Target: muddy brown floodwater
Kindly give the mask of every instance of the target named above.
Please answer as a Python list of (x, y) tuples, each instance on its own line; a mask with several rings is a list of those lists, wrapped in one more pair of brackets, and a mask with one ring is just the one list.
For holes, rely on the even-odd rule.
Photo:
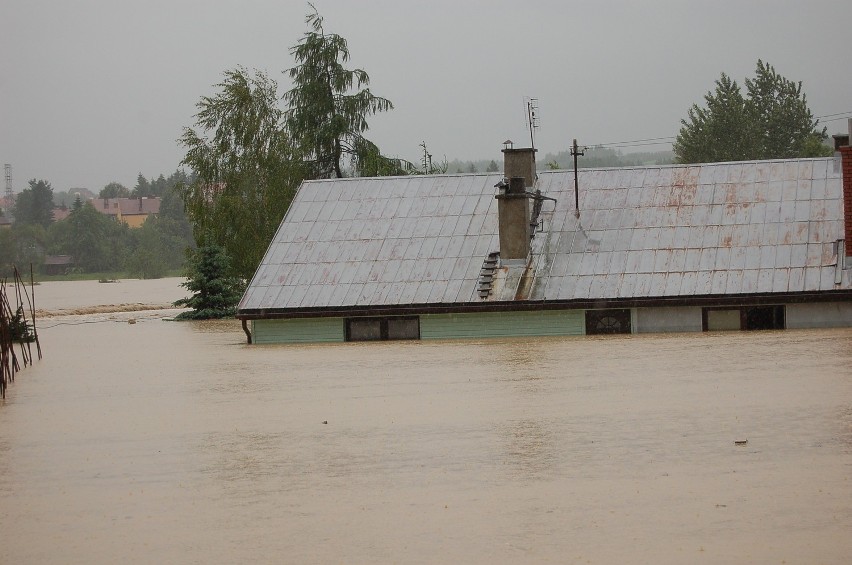
[[(850, 563), (852, 534), (852, 330), (799, 331), (288, 346), (247, 346), (238, 322), (178, 323), (160, 320), (168, 310), (115, 314), (96, 313), (44, 318), (40, 334), (46, 358), (19, 373), (0, 408), (0, 563), (665, 563)], [(182, 296), (173, 283), (149, 297), (125, 301), (94, 285), (95, 297), (75, 296), (74, 309), (99, 304), (164, 304)], [(40, 304), (63, 309), (64, 286), (35, 287)]]

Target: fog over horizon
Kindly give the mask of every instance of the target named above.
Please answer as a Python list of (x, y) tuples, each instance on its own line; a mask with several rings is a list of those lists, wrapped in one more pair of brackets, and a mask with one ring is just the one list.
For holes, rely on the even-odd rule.
[[(579, 2), (571, 0), (433, 2), (314, 0), (328, 33), (338, 33), (348, 41), (351, 57), (346, 68), (362, 68), (370, 74), (372, 93), (391, 99), (396, 109), (370, 118), (368, 136), (385, 154), (419, 162), (423, 141), (436, 159), (499, 160), (503, 140), (514, 139), (516, 147), (529, 145), (524, 99), (538, 98), (540, 126), (535, 137), (540, 158), (567, 148), (575, 137), (584, 146), (650, 139), (664, 144), (635, 143), (615, 148), (625, 152), (667, 150), (691, 104), (699, 104), (723, 71), (743, 86), (759, 59), (772, 64), (780, 75), (803, 84), (809, 107), (831, 134), (846, 130), (846, 118), (852, 116), (852, 82), (845, 50), (852, 16), (852, 1), (816, 0), (806, 3), (781, 0), (686, 2), (671, 0)], [(6, 0), (0, 8), (0, 162), (11, 165), (15, 193), (27, 188), (28, 179), (45, 179), (57, 192), (82, 187), (96, 193), (112, 180), (133, 189), (139, 172), (148, 178), (174, 173), (185, 152), (176, 142), (184, 127), (193, 125), (198, 100), (215, 94), (225, 71), (239, 66), (262, 71), (277, 81), (281, 96), (292, 86), (284, 71), (294, 64), (290, 51), (307, 29), (308, 2), (260, 0), (201, 3), (183, 0), (130, 3), (101, 0), (66, 2)]]

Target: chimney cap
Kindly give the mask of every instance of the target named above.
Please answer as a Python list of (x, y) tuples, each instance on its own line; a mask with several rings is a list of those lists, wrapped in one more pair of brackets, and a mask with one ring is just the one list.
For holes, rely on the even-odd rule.
[(850, 136), (849, 134), (836, 134), (832, 136), (834, 140), (834, 147), (835, 151), (839, 151), (840, 147), (849, 146)]

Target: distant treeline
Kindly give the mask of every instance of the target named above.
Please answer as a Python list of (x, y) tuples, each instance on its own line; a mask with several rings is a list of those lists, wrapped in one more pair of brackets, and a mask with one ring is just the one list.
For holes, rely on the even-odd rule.
[[(585, 155), (578, 157), (578, 168), (626, 167), (631, 166), (660, 165), (671, 164), (675, 162), (675, 155), (673, 151), (641, 152), (625, 154), (618, 150), (599, 146), (586, 148)], [(447, 172), (452, 174), (463, 173), (498, 172), (502, 170), (502, 157), (495, 159), (465, 160), (454, 159), (447, 163)], [(573, 158), (568, 149), (555, 153), (546, 153), (543, 158), (537, 159), (537, 166), (538, 170), (555, 169), (573, 169)]]

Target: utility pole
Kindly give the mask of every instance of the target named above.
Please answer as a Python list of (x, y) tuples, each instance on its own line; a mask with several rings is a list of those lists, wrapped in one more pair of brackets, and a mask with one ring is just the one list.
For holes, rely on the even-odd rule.
[(573, 142), (570, 153), (573, 157), (574, 176), (575, 192), (575, 216), (579, 218), (580, 213), (579, 208), (578, 185), (578, 156), (583, 156), (585, 153), (585, 146), (582, 151), (579, 150), (577, 140), (573, 138)]

